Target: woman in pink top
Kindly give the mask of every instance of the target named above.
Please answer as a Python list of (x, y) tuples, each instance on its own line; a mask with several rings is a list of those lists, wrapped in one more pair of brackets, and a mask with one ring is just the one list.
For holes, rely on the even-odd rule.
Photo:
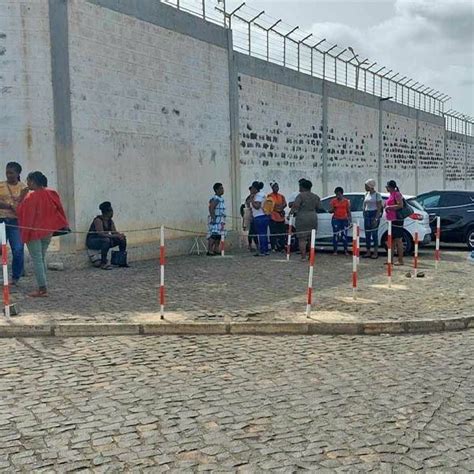
[(393, 262), (394, 249), (397, 248), (398, 262), (393, 265), (399, 266), (404, 265), (403, 244), (402, 237), (403, 239), (403, 232), (404, 220), (397, 217), (397, 211), (403, 208), (403, 197), (399, 190), (397, 184), (393, 179), (387, 183), (386, 188), (390, 195), (386, 202), (385, 211), (387, 221), (392, 221), (392, 235), (393, 239), (392, 248), (392, 264)]

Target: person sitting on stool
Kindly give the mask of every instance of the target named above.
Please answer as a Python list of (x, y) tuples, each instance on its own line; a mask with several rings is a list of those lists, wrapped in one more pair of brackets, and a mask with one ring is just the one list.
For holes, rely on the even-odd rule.
[[(88, 249), (101, 251), (101, 260), (100, 269), (109, 270), (112, 268), (108, 263), (108, 253), (111, 248), (118, 246), (121, 253), (126, 256), (126, 251), (127, 243), (125, 235), (117, 232), (113, 219), (113, 210), (110, 202), (102, 202), (99, 207), (102, 214), (96, 217), (93, 221), (89, 229), (86, 240), (86, 245)], [(119, 266), (127, 267), (126, 257)]]

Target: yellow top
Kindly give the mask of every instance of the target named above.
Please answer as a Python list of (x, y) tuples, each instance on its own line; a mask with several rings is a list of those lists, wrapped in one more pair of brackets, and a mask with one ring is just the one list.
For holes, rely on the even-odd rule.
[[(19, 182), (15, 185), (8, 184), (6, 180), (0, 183), (0, 202), (3, 203), (14, 206), (16, 209), (21, 191), (27, 186), (23, 183)], [(11, 209), (4, 209), (0, 208), (0, 219), (14, 219), (17, 217), (15, 211)]]

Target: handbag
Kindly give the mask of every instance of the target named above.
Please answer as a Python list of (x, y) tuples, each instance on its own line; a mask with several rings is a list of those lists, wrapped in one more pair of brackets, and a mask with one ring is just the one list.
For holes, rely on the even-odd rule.
[(58, 230), (54, 232), (53, 233), (53, 237), (58, 236), (62, 236), (70, 234), (72, 231), (69, 227), (65, 227), (63, 228)]
[(403, 220), (413, 214), (414, 212), (413, 208), (409, 205), (405, 199), (404, 197), (403, 200), (403, 208), (396, 210), (397, 220)]
[(115, 266), (126, 267), (128, 266), (127, 259), (127, 252), (125, 251), (112, 251), (111, 254), (111, 264)]

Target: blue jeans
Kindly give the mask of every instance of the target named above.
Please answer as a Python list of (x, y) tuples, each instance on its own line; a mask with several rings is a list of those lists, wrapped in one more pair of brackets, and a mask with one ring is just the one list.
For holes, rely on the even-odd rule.
[(349, 221), (346, 219), (336, 219), (332, 218), (333, 238), (333, 244), (334, 252), (337, 252), (338, 246), (338, 241), (342, 240), (344, 251), (347, 252), (348, 250), (348, 231)]
[(23, 274), (24, 268), (24, 246), (21, 240), (20, 231), (18, 227), (18, 219), (13, 219), (7, 218), (5, 219), (0, 219), (0, 222), (4, 222), (6, 225), (6, 237), (11, 249), (12, 253), (12, 279), (15, 281), (19, 280)]
[(269, 253), (268, 244), (268, 236), (267, 234), (270, 221), (270, 217), (266, 215), (262, 216), (259, 216), (254, 219), (255, 226), (258, 237), (259, 245), (259, 253), (263, 255)]
[(33, 240), (27, 243), (28, 250), (32, 259), (33, 267), (35, 275), (39, 289), (46, 289), (47, 285), (46, 272), (47, 270), (45, 258), (47, 249), (51, 241), (51, 235), (42, 239), (37, 240)]
[(377, 211), (364, 211), (364, 226), (366, 242), (366, 248), (369, 253), (373, 245), (374, 251), (378, 252), (378, 231), (379, 221), (376, 219)]

